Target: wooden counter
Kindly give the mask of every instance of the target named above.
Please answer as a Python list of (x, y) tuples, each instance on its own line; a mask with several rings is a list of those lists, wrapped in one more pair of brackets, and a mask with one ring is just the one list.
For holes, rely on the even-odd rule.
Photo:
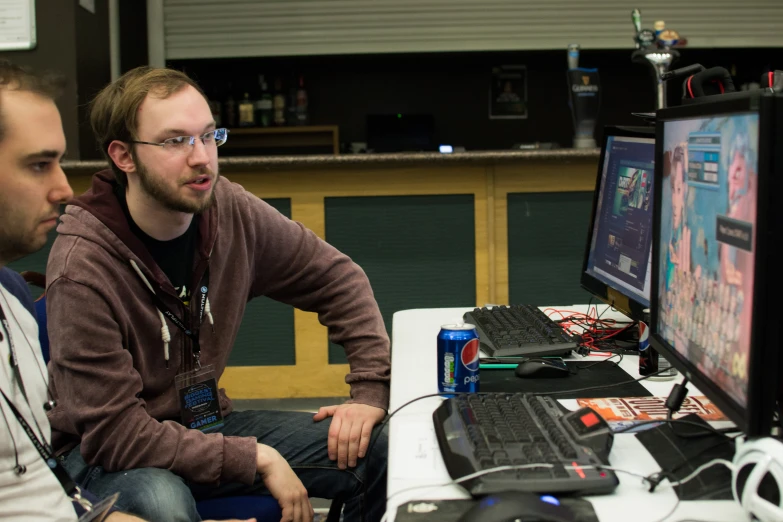
[[(447, 154), (400, 154), (221, 158), (220, 174), (264, 199), (350, 255), (368, 272), (389, 331), (393, 312), (403, 308), (483, 305), (488, 303), (529, 302), (577, 302), (579, 276), (599, 150), (581, 150), (479, 152)], [(249, 305), (246, 313), (247, 333), (240, 332), (232, 359), (220, 383), (235, 398), (312, 397), (347, 396), (349, 387), (343, 381), (348, 368), (339, 348), (331, 345), (315, 314), (297, 311), (272, 302)], [(88, 188), (91, 174), (107, 165), (102, 162), (64, 162), (63, 166), (77, 194)], [(468, 246), (468, 253), (455, 246), (456, 241)]]

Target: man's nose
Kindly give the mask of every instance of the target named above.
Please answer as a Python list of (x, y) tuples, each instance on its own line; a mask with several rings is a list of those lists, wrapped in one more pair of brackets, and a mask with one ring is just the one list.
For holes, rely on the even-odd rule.
[(48, 194), (50, 202), (54, 204), (61, 203), (65, 203), (72, 199), (74, 194), (72, 189), (63, 170), (59, 164), (58, 164), (53, 175), (52, 185)]

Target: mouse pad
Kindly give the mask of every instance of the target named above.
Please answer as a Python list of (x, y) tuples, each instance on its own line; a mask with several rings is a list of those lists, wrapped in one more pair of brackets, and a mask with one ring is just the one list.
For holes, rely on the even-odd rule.
[[(577, 373), (566, 377), (554, 378), (517, 378), (513, 369), (480, 369), (480, 392), (529, 393), (551, 393), (597, 386), (601, 386), (628, 381), (634, 378), (612, 361), (596, 363), (589, 361), (565, 361), (571, 370)], [(622, 397), (640, 397), (651, 396), (650, 392), (639, 382), (631, 382), (625, 384), (574, 393), (558, 393), (556, 399)]]
[[(451, 500), (430, 500), (412, 501), (398, 507), (395, 519), (396, 522), (419, 522), (423, 521), (446, 522), (455, 522), (478, 501), (470, 499), (455, 499)], [(590, 501), (578, 498), (559, 497), (559, 499), (563, 505), (569, 507), (574, 515), (573, 522), (599, 522)]]

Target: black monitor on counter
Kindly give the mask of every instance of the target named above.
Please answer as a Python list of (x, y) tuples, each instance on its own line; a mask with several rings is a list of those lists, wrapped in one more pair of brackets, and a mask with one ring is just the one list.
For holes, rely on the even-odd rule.
[(366, 117), (367, 147), (374, 152), (379, 153), (414, 152), (437, 152), (439, 145), (436, 141), (434, 116), (430, 114), (417, 114), (395, 113), (393, 114), (371, 114)]
[(630, 128), (608, 127), (605, 130), (594, 195), (593, 208), (580, 286), (634, 320), (642, 320), (650, 304), (652, 224), (654, 189), (655, 130), (651, 127), (638, 127)]
[(782, 292), (779, 250), (783, 237), (783, 221), (780, 209), (783, 184), (783, 96), (759, 94), (737, 99), (727, 99), (657, 111), (654, 227), (650, 343), (750, 437), (770, 434), (780, 382), (780, 316)]

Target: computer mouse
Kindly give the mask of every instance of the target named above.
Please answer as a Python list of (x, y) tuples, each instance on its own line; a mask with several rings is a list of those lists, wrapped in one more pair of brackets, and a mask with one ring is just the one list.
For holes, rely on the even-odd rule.
[(564, 361), (558, 359), (532, 358), (519, 363), (515, 370), (515, 376), (522, 378), (545, 378), (566, 377), (570, 375), (570, 370)]
[(509, 491), (489, 495), (483, 498), (460, 517), (458, 522), (574, 522), (576, 518), (569, 508), (562, 506), (556, 498), (548, 495), (541, 495), (525, 492), (513, 492)]

